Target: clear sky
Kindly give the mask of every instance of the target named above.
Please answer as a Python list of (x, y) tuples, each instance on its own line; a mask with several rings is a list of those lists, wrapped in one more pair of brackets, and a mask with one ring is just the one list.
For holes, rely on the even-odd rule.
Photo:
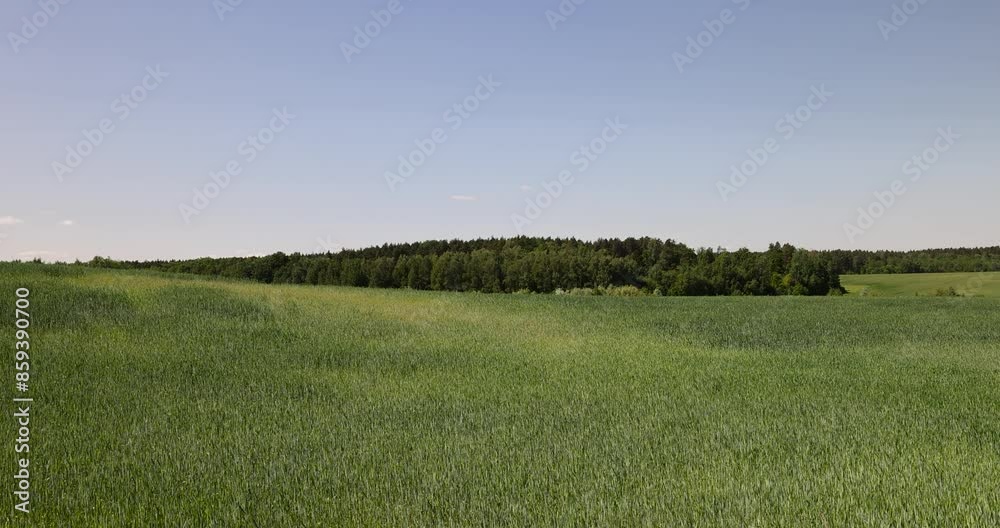
[[(813, 248), (918, 248), (1000, 244), (1000, 125), (1000, 4), (994, 0), (838, 0), (598, 0), (560, 1), (379, 0), (375, 1), (180, 0), (162, 1), (71, 0), (49, 16), (36, 0), (8, 0), (0, 4), (0, 29), (5, 36), (0, 56), (0, 259), (155, 258), (237, 255), (317, 250), (426, 239), (529, 235), (596, 237), (652, 236), (677, 239), (690, 245), (761, 248), (776, 240)], [(406, 176), (399, 174), (400, 157), (423, 162)], [(878, 214), (859, 223), (858, 207)], [(870, 207), (879, 192), (889, 207)], [(227, 185), (213, 188), (212, 173)], [(733, 166), (752, 169), (733, 177)], [(415, 153), (419, 141), (431, 154)], [(214, 196), (196, 199), (196, 189)]]

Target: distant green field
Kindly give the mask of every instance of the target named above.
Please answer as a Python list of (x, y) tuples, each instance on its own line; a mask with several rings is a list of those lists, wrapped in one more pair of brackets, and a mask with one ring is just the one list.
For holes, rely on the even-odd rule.
[[(31, 288), (32, 503), (31, 526), (896, 526), (1000, 526), (1000, 300), (987, 298), (636, 298), (468, 294), (251, 284), (79, 268), (0, 264), (1, 336), (7, 353), (8, 397), (13, 397), (14, 290)], [(8, 398), (0, 470), (6, 476), (7, 512), (1, 526), (22, 525), (11, 513), (16, 428)]]
[(991, 272), (987, 273), (946, 273), (912, 274), (854, 275), (841, 275), (841, 282), (851, 295), (876, 296), (934, 296), (951, 288), (960, 296), (1000, 297), (1000, 272)]

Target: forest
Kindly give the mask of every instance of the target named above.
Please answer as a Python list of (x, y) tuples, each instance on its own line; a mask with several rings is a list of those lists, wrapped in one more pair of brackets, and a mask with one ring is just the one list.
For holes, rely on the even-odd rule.
[(743, 295), (834, 295), (844, 293), (839, 276), (845, 274), (964, 272), (1000, 271), (1000, 247), (944, 249), (911, 251), (809, 250), (775, 242), (764, 252), (704, 248), (694, 249), (675, 241), (645, 237), (589, 241), (559, 238), (520, 237), (390, 244), (361, 249), (311, 255), (278, 253), (261, 257), (208, 258), (164, 261), (119, 261), (98, 256), (85, 265), (102, 268), (143, 269), (214, 276), (270, 283), (323, 285), (494, 293), (547, 293), (690, 296)]

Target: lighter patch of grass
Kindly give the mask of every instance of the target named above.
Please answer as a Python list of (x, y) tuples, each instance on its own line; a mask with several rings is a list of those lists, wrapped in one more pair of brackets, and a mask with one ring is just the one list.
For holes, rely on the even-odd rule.
[(884, 297), (913, 296), (935, 296), (954, 288), (956, 295), (970, 297), (1000, 297), (1000, 272), (985, 272), (981, 273), (939, 273), (860, 275), (841, 275), (841, 283), (850, 295)]

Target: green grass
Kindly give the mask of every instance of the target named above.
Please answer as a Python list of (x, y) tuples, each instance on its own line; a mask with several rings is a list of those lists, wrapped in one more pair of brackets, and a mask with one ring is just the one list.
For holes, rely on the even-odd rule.
[(841, 282), (851, 295), (892, 297), (893, 296), (935, 296), (939, 290), (946, 291), (953, 287), (958, 295), (965, 296), (1000, 297), (1000, 272), (986, 272), (982, 273), (940, 273), (906, 274), (856, 275), (841, 275)]
[[(7, 350), (12, 350), (14, 288), (32, 288), (33, 526), (901, 526), (997, 526), (1000, 522), (1000, 300), (985, 298), (631, 298), (464, 294), (263, 285), (190, 279), (151, 274), (0, 264), (0, 299), (8, 316), (1, 333)], [(3, 475), (13, 475), (13, 422), (6, 411), (4, 438)], [(5, 525), (30, 525), (9, 513)]]

